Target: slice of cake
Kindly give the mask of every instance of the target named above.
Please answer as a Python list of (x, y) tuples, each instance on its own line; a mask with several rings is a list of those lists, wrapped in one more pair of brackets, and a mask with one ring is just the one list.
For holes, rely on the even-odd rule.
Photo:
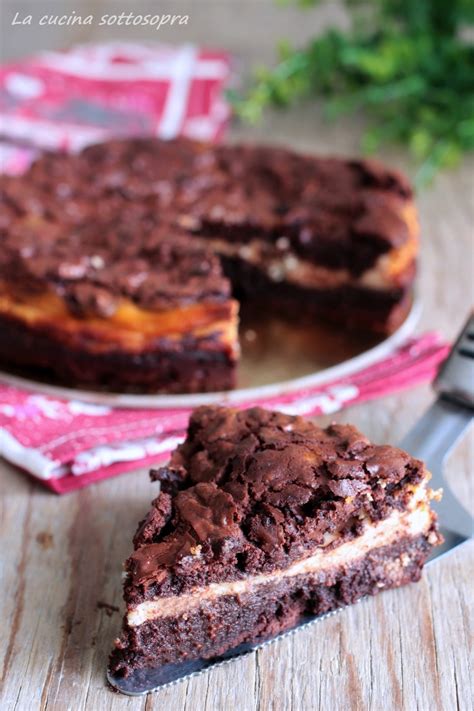
[(234, 386), (238, 351), (238, 304), (230, 296), (230, 284), (224, 276), (218, 259), (207, 246), (179, 235), (171, 238), (166, 231), (146, 224), (145, 216), (141, 222), (142, 234), (137, 238), (137, 224), (118, 219), (79, 226), (65, 240), (61, 228), (41, 217), (34, 220), (19, 218), (3, 242), (0, 257), (0, 360), (11, 367), (30, 366), (35, 374), (67, 384), (144, 392), (202, 392), (208, 390), (225, 390)]
[(410, 309), (418, 245), (418, 227), (411, 189), (402, 176), (370, 161), (319, 158), (277, 148), (250, 146), (210, 146), (181, 139), (169, 142), (150, 138), (115, 140), (88, 148), (77, 155), (45, 154), (21, 177), (0, 177), (0, 364), (34, 368), (67, 384), (151, 392), (195, 392), (232, 388), (237, 354), (237, 304), (230, 296), (247, 301), (262, 319), (266, 309), (295, 321), (329, 320), (338, 328), (390, 333), (402, 322)]
[(422, 463), (395, 447), (374, 445), (351, 425), (332, 425), (323, 429), (301, 418), (255, 408), (244, 411), (215, 407), (201, 407), (192, 414), (186, 440), (174, 453), (168, 466), (152, 472), (152, 478), (161, 482), (161, 490), (146, 518), (140, 523), (134, 539), (135, 550), (126, 563), (124, 594), (127, 609), (121, 637), (117, 640), (110, 661), (111, 679), (129, 679), (130, 688), (143, 688), (179, 677), (181, 668), (192, 669), (194, 660), (212, 659), (266, 639), (293, 627), (308, 616), (318, 615), (384, 590), (418, 580), (431, 548), (440, 542), (435, 515), (430, 509), (429, 474)]

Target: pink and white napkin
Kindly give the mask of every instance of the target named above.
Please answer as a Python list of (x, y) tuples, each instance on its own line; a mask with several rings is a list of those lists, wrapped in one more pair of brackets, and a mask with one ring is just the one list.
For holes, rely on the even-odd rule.
[[(79, 400), (68, 401), (0, 384), (0, 455), (27, 471), (57, 493), (64, 493), (132, 469), (157, 463), (167, 457), (169, 453), (183, 438), (190, 413), (189, 409), (152, 410), (118, 409), (84, 403)], [(302, 389), (290, 394), (243, 403), (240, 408), (259, 404), (291, 414), (306, 415), (330, 414), (354, 404), (381, 397), (432, 379), (440, 363), (447, 355), (449, 348), (436, 333), (428, 333), (409, 341), (388, 357), (347, 377), (332, 381), (323, 386)]]

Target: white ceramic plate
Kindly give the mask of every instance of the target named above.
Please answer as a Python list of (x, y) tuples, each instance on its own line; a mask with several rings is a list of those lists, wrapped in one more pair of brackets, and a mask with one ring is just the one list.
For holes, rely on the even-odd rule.
[(128, 408), (153, 408), (164, 409), (195, 406), (214, 403), (235, 404), (248, 401), (256, 401), (293, 392), (308, 387), (318, 386), (337, 378), (344, 377), (385, 357), (413, 333), (421, 313), (421, 302), (415, 298), (408, 316), (400, 327), (391, 335), (383, 340), (368, 342), (344, 332), (318, 326), (308, 327), (293, 326), (277, 319), (263, 322), (255, 314), (253, 319), (243, 312), (241, 321), (240, 336), (242, 355), (239, 367), (237, 388), (231, 391), (196, 394), (166, 395), (114, 393), (67, 388), (1, 371), (0, 380), (8, 384), (65, 399), (74, 399), (108, 406)]

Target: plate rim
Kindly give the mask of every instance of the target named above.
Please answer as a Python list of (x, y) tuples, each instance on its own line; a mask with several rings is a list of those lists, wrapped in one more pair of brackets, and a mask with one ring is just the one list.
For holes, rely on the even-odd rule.
[(420, 298), (414, 295), (409, 313), (403, 322), (390, 336), (371, 348), (351, 358), (319, 371), (295, 378), (265, 385), (239, 388), (229, 391), (220, 391), (203, 393), (168, 395), (164, 394), (135, 394), (100, 392), (63, 387), (11, 374), (0, 369), (0, 382), (16, 387), (67, 400), (73, 400), (109, 407), (129, 409), (187, 409), (203, 405), (217, 404), (236, 405), (251, 401), (265, 400), (289, 394), (308, 388), (323, 385), (330, 381), (345, 377), (362, 368), (368, 367), (378, 360), (387, 356), (413, 333), (421, 317), (422, 307)]

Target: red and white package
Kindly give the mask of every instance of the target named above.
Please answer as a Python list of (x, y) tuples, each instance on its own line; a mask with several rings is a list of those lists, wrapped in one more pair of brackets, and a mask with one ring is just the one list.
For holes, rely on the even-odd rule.
[(181, 135), (199, 140), (214, 141), (222, 135), (231, 113), (223, 92), (230, 78), (230, 57), (227, 53), (185, 45), (176, 46), (117, 42), (106, 44), (78, 46), (66, 52), (47, 52), (2, 66), (0, 72), (0, 159), (4, 172), (17, 173), (22, 171), (34, 157), (38, 148), (76, 151), (89, 144), (99, 142), (113, 136), (150, 135), (168, 139)]

